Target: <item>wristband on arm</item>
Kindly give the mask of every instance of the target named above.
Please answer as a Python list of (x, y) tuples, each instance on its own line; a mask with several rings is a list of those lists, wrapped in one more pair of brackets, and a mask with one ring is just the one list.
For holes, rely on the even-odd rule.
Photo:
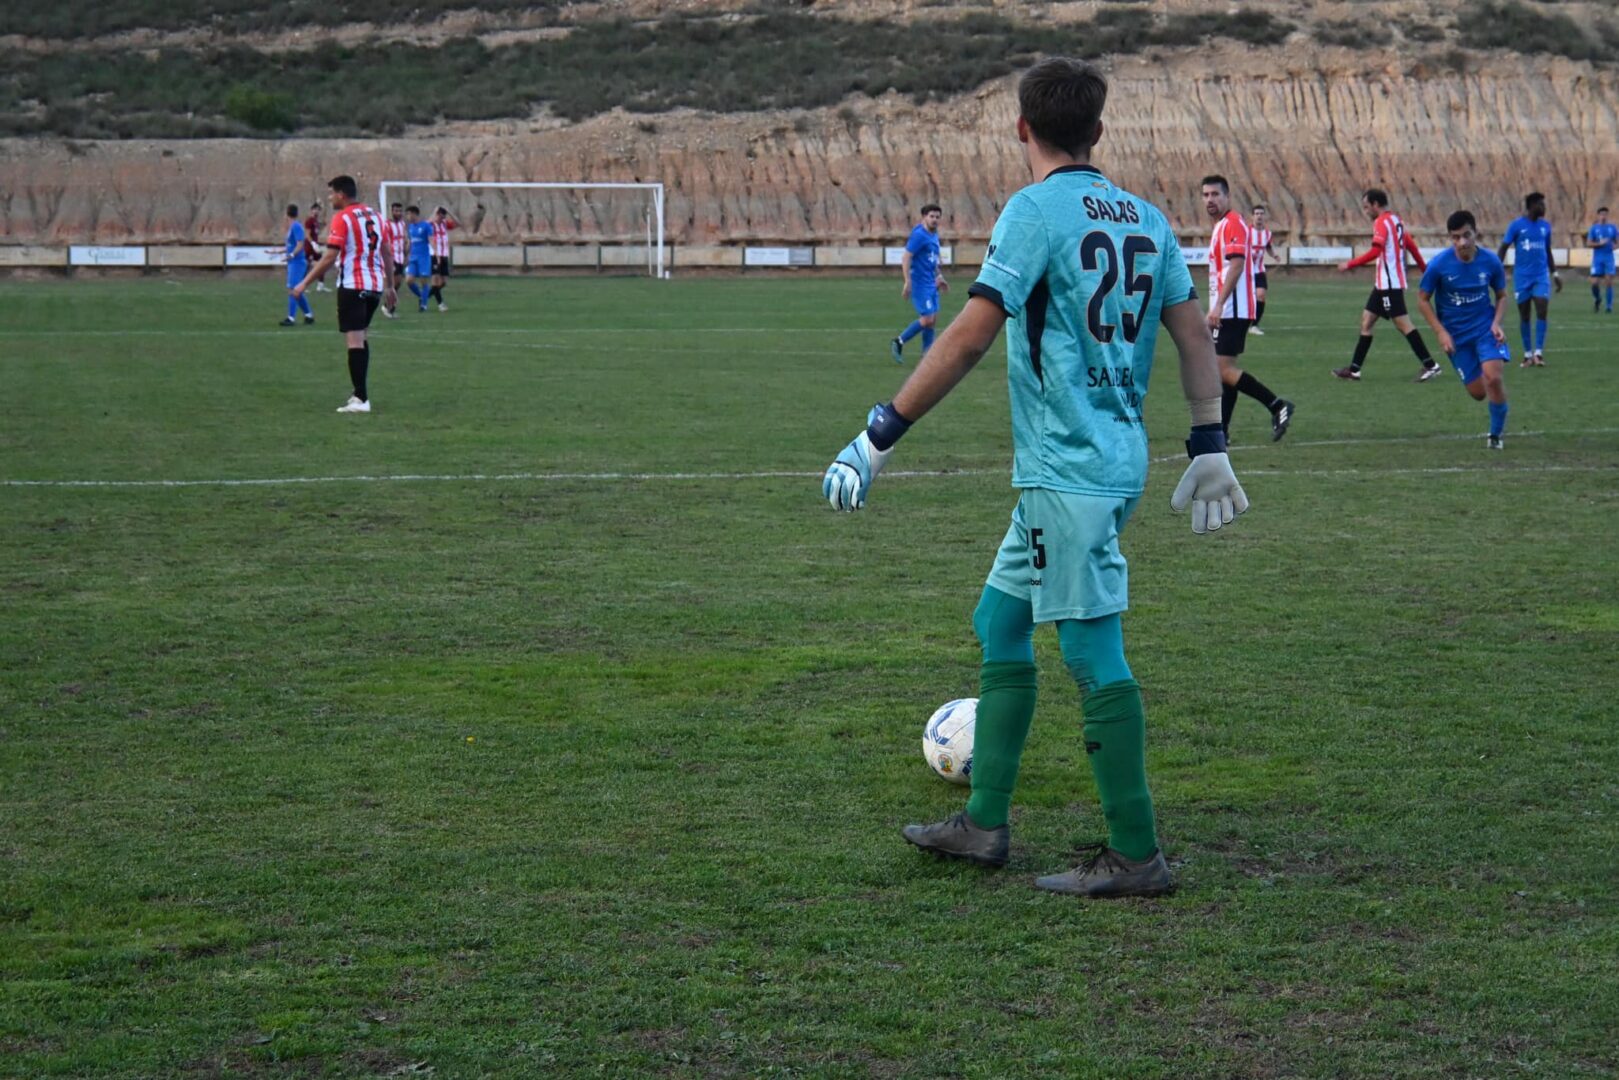
[(912, 421), (906, 419), (889, 403), (877, 403), (873, 408), (868, 418), (867, 436), (874, 448), (881, 452), (889, 450), (908, 430), (912, 425)]
[(1226, 436), (1222, 425), (1218, 422), (1211, 424), (1194, 425), (1186, 442), (1188, 457), (1193, 459), (1204, 454), (1224, 454), (1227, 449)]

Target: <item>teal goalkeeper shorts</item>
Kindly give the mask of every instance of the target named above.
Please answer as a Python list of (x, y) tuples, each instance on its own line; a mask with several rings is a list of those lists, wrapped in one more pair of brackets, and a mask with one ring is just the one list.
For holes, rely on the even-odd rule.
[(1023, 489), (986, 584), (1012, 596), (1031, 601), (1035, 623), (1072, 619), (1093, 619), (1123, 611), (1128, 607), (1127, 563), (1119, 548), (1119, 536), (1138, 502), (1137, 498), (1075, 494), (1041, 489)]

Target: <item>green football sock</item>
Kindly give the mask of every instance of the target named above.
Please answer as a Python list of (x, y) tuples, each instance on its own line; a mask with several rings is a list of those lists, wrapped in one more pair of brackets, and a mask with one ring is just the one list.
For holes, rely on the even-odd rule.
[(972, 793), (967, 805), (967, 811), (973, 823), (982, 828), (995, 828), (1007, 823), (1021, 758), (1036, 706), (1037, 690), (1036, 666), (1031, 662), (987, 661), (982, 664), (979, 699), (975, 725), (971, 779)]
[[(1088, 695), (1083, 702), (1084, 721), (1083, 735), (1109, 833), (1109, 846), (1131, 860), (1145, 859), (1157, 849), (1153, 806), (1145, 776), (1145, 716), (1139, 684), (1132, 680), (1104, 685)], [(976, 785), (978, 764), (975, 747), (974, 778)]]

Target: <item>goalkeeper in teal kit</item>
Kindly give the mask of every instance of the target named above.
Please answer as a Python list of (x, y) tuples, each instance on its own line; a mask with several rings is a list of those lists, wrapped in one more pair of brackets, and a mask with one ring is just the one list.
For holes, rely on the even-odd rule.
[(1145, 721), (1141, 692), (1125, 659), (1121, 615), (1127, 606), (1127, 568), (1118, 540), (1144, 489), (1149, 453), (1141, 412), (1160, 323), (1168, 330), (1179, 352), (1181, 382), (1191, 409), (1190, 464), (1170, 500), (1174, 510), (1191, 509), (1194, 534), (1218, 530), (1249, 505), (1231, 469), (1221, 425), (1221, 382), (1212, 344), (1178, 241), (1160, 210), (1115, 186), (1089, 163), (1108, 87), (1098, 69), (1078, 61), (1054, 57), (1035, 66), (1020, 80), (1017, 133), (1035, 182), (1011, 197), (995, 227), (983, 267), (964, 307), (891, 402), (873, 407), (867, 425), (825, 472), (823, 493), (837, 510), (859, 510), (899, 438), (969, 373), (1008, 321), (1008, 374), (1014, 434), (1013, 483), (1021, 495), (972, 620), (983, 651), (970, 798), (964, 811), (938, 824), (906, 826), (904, 839), (925, 850), (995, 868), (1008, 861), (1010, 804), (1037, 697), (1032, 634), (1037, 623), (1055, 622), (1065, 664), (1081, 688), (1084, 739), (1109, 833), (1079, 867), (1035, 881), (1043, 890), (1097, 897), (1153, 895), (1171, 888), (1170, 874), (1156, 838), (1154, 813), (1145, 775)]

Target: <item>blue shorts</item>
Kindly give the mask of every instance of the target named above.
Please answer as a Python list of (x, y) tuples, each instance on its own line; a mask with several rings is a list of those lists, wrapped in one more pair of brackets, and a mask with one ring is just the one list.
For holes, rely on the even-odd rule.
[(937, 291), (932, 289), (924, 291), (919, 289), (913, 284), (910, 298), (916, 313), (920, 316), (936, 315), (939, 310), (939, 296)]
[(1551, 295), (1551, 282), (1549, 277), (1543, 276), (1539, 278), (1521, 281), (1515, 279), (1515, 301), (1520, 304), (1532, 299), (1549, 299)]
[(1593, 253), (1591, 269), (1591, 277), (1606, 277), (1615, 275), (1615, 257), (1612, 251), (1598, 251)]
[(432, 276), (431, 258), (412, 258), (408, 265), (407, 276), (418, 278), (427, 278)]
[(1464, 385), (1470, 384), (1483, 376), (1482, 364), (1489, 360), (1510, 361), (1510, 351), (1505, 343), (1495, 341), (1493, 335), (1487, 334), (1465, 344), (1457, 342), (1449, 359)]
[(308, 270), (308, 265), (306, 261), (301, 260), (294, 262), (288, 262), (286, 266), (286, 278), (287, 288), (291, 289), (301, 283), (307, 274)]
[(1119, 536), (1139, 499), (1132, 497), (1085, 495), (1033, 488), (1023, 490), (987, 581), (988, 586), (1031, 603), (1035, 623), (1072, 619), (1093, 619), (1124, 611), (1128, 606), (1127, 563), (1119, 548)]

